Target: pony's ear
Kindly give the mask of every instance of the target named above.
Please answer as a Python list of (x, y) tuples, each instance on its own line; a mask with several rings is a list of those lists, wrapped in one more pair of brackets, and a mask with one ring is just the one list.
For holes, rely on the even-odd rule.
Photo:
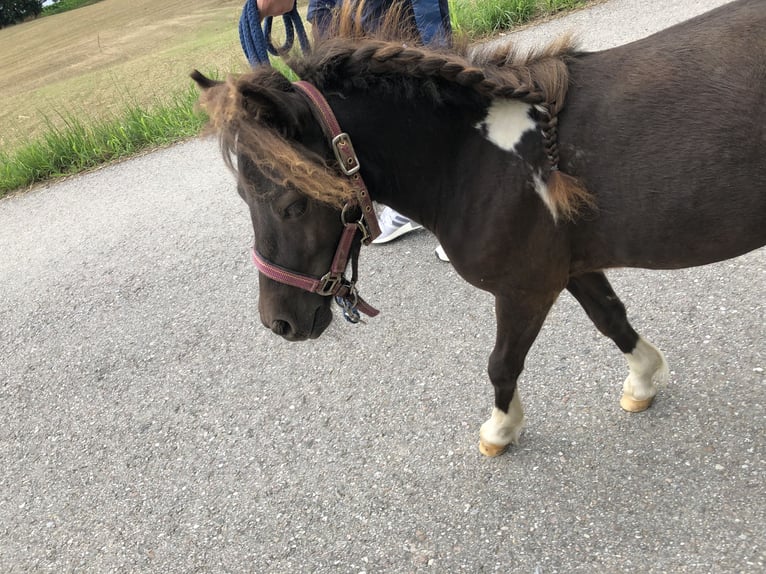
[(228, 108), (230, 102), (228, 85), (224, 82), (211, 79), (205, 76), (196, 69), (190, 75), (202, 92), (200, 97), (199, 104), (208, 114), (210, 118), (212, 126), (219, 130), (224, 125), (230, 115)]
[(249, 116), (289, 138), (296, 134), (300, 125), (300, 120), (308, 108), (305, 102), (295, 91), (290, 81), (277, 71), (266, 82), (249, 74), (238, 79), (236, 86), (243, 106)]
[(209, 78), (205, 76), (200, 72), (198, 70), (194, 69), (190, 75), (190, 76), (200, 88), (204, 91), (210, 88), (214, 87), (223, 83), (219, 81)]
[(275, 130), (284, 137), (292, 139), (299, 131), (301, 119), (310, 116), (311, 112), (305, 99), (297, 93), (288, 79), (278, 71), (270, 68), (237, 77), (231, 77), (225, 82), (217, 81), (206, 77), (195, 69), (190, 76), (202, 90), (200, 102), (210, 117), (213, 125), (218, 128), (233, 121), (255, 121)]

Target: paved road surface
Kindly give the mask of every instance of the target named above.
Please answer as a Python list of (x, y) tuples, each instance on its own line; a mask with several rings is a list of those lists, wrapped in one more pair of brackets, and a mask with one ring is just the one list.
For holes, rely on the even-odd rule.
[[(521, 383), (529, 422), (522, 445), (501, 458), (486, 460), (476, 450), (478, 427), (490, 412), (492, 392), (484, 370), (494, 331), (491, 298), (470, 288), (433, 256), (434, 239), (424, 232), (363, 253), (363, 293), (383, 314), (363, 327), (336, 322), (320, 341), (287, 344), (261, 327), (257, 318), (256, 275), (248, 259), (249, 221), (211, 141), (193, 141), (0, 202), (0, 572), (275, 572), (695, 572), (764, 572), (766, 557), (766, 423), (764, 409), (766, 250), (706, 268), (675, 272), (618, 271), (610, 274), (637, 328), (665, 351), (672, 370), (671, 383), (648, 413), (628, 416), (617, 407), (626, 367), (620, 353), (599, 336), (569, 295), (561, 297), (531, 354)], [(612, 1), (518, 35), (529, 43), (569, 27), (579, 30), (586, 48), (640, 36), (723, 1)]]

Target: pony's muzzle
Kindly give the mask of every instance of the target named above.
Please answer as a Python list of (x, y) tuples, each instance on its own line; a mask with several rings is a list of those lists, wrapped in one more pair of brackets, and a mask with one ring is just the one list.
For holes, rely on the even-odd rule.
[(291, 321), (284, 318), (266, 319), (262, 318), (262, 323), (275, 334), (289, 341), (302, 341), (308, 339), (310, 335), (310, 329), (300, 329)]
[(286, 337), (295, 330), (293, 328), (288, 321), (276, 319), (277, 320), (273, 320), (270, 326), (271, 330), (276, 334), (280, 336)]
[(314, 309), (313, 312), (309, 312), (306, 316), (307, 321), (302, 321), (297, 318), (292, 317), (290, 313), (285, 314), (281, 313), (276, 317), (261, 313), (261, 322), (275, 334), (289, 341), (303, 341), (309, 339), (314, 339), (320, 336), (331, 322), (332, 318), (332, 313), (329, 304), (323, 304)]

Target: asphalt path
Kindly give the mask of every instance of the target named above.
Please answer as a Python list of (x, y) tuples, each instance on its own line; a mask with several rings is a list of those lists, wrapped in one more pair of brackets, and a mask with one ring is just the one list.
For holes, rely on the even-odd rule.
[[(766, 417), (764, 409), (766, 249), (704, 268), (671, 272), (624, 270), (609, 273), (637, 329), (666, 352), (672, 380), (647, 413), (628, 415), (617, 406), (627, 365), (616, 347), (599, 335), (572, 298), (562, 294), (528, 358), (521, 385), (528, 423), (520, 446), (493, 460), (478, 454), (478, 428), (491, 412), (492, 390), (484, 370), (494, 336), (492, 298), (464, 284), (451, 267), (434, 258), (435, 239), (423, 231), (363, 252), (361, 292), (382, 314), (366, 325), (352, 326), (338, 319), (318, 341), (288, 344), (262, 327), (257, 316), (257, 276), (249, 261), (250, 222), (212, 140), (196, 140), (0, 201), (0, 572), (327, 573), (392, 572), (764, 572), (766, 558)], [(724, 2), (656, 0), (650, 3), (613, 0), (516, 35), (518, 41), (533, 44), (573, 28), (586, 48), (600, 48), (636, 38)]]

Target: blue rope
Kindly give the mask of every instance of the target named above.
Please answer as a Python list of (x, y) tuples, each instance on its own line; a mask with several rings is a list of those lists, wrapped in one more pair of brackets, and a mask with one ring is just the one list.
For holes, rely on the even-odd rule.
[(244, 52), (251, 66), (262, 65), (270, 65), (269, 53), (276, 56), (288, 51), (292, 48), (296, 34), (302, 51), (307, 54), (310, 50), (310, 45), (299, 13), (297, 9), (297, 0), (293, 6), (292, 10), (282, 16), (285, 28), (285, 44), (277, 49), (271, 41), (272, 17), (266, 17), (262, 29), (256, 0), (246, 0), (239, 23), (239, 31), (240, 41)]
[(248, 60), (252, 66), (260, 64), (269, 64), (269, 60), (266, 48), (265, 38), (260, 27), (260, 17), (255, 0), (247, 0), (240, 18), (239, 25), (239, 34), (242, 47)]

